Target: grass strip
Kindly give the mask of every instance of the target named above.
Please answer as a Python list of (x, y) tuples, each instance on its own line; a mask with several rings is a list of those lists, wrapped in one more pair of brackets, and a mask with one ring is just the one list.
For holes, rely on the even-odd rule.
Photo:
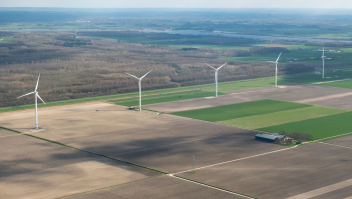
[[(178, 101), (190, 99), (200, 98), (214, 96), (215, 94), (214, 92), (198, 90), (181, 92), (178, 93), (164, 94), (152, 96), (143, 97), (142, 100), (142, 105), (161, 103), (174, 101)], [(130, 107), (133, 106), (138, 106), (139, 102), (139, 99), (140, 98), (136, 97), (134, 98), (118, 100), (107, 101), (116, 104)], [(227, 95), (224, 93), (218, 93), (218, 95)]]
[(280, 133), (280, 131), (294, 132), (307, 133), (312, 135), (314, 140), (322, 139), (327, 137), (336, 136), (343, 134), (346, 134), (352, 132), (352, 121), (351, 123), (352, 112), (348, 111), (350, 112), (343, 113), (327, 116), (300, 121), (294, 122), (278, 125), (262, 128), (256, 129), (257, 130), (273, 133)]
[(324, 83), (320, 85), (323, 85), (328, 86), (339, 87), (344, 88), (348, 88), (352, 89), (352, 80), (345, 80), (347, 81), (342, 81), (336, 82)]
[(311, 105), (288, 102), (275, 100), (267, 99), (266, 100), (262, 100), (226, 105), (214, 107), (200, 109), (185, 111), (171, 113), (169, 114), (180, 116), (202, 120), (213, 122), (228, 120), (238, 118), (253, 116), (255, 115), (271, 113), (281, 111), (290, 110), (308, 107), (313, 106)]
[(272, 113), (256, 115), (247, 117), (232, 119), (231, 120), (219, 121), (219, 123), (250, 129), (258, 129), (271, 126), (294, 122), (331, 115), (347, 112), (350, 112), (346, 110), (315, 106), (310, 106), (312, 107), (308, 107), (290, 110), (276, 112)]

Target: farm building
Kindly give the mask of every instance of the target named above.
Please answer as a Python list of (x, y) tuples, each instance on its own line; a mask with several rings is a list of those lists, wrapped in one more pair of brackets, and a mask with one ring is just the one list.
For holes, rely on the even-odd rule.
[(280, 135), (276, 133), (272, 133), (274, 134), (257, 134), (255, 137), (256, 139), (261, 140), (272, 142), (274, 142), (276, 138), (283, 139), (285, 139), (285, 136), (284, 135)]

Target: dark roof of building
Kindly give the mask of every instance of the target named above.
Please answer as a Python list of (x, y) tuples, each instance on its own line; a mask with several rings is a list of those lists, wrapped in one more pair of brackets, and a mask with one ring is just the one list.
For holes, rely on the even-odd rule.
[(282, 135), (280, 135), (276, 133), (272, 134), (258, 134), (254, 137), (259, 138), (273, 140), (275, 140), (277, 138), (284, 138), (284, 136)]

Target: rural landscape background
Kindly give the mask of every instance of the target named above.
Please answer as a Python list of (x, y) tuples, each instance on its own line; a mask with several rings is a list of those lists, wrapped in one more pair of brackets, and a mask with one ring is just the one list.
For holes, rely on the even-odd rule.
[[(162, 7), (166, 1), (114, 1), (108, 0), (92, 1), (29, 1), (14, 0), (2, 4), (27, 7), (0, 7), (0, 199), (36, 198), (40, 199), (55, 198), (86, 199), (144, 198), (149, 199), (209, 198), (254, 199), (260, 198), (281, 199), (352, 199), (352, 185), (352, 19), (351, 4), (345, 0), (319, 3), (321, 7), (341, 7), (345, 9), (288, 9), (294, 5), (315, 7), (314, 0), (291, 2), (272, 0), (261, 1), (249, 0), (235, 2), (271, 7), (275, 3), (276, 9), (270, 8), (193, 9), (195, 0), (186, 2), (189, 8), (125, 8), (49, 8), (58, 4), (65, 6), (103, 7), (107, 4), (131, 3), (142, 7), (147, 3), (161, 3), (156, 7)], [(203, 7), (216, 4), (234, 2), (226, 0), (200, 2)], [(171, 3), (181, 4), (182, 0)]]
[[(0, 106), (4, 107), (34, 103), (32, 97), (27, 97), (16, 100), (17, 96), (33, 89), (37, 76), (41, 74), (40, 94), (47, 102), (138, 91), (138, 82), (124, 73), (128, 72), (139, 76), (150, 70), (154, 70), (142, 82), (144, 90), (178, 87), (213, 83), (213, 70), (204, 63), (216, 66), (228, 63), (219, 73), (219, 82), (223, 82), (273, 76), (274, 72), (274, 65), (265, 61), (274, 61), (279, 53), (283, 52), (279, 66), (279, 75), (286, 75), (313, 72), (321, 66), (321, 52), (316, 51), (325, 47), (332, 51), (328, 56), (326, 63), (326, 69), (349, 67), (352, 62), (352, 15), (323, 14), (311, 14), (307, 11), (289, 10), (288, 12), (256, 9), (234, 10), (212, 10), (208, 11), (180, 9), (108, 9), (104, 10), (92, 9), (22, 9), (17, 10), (2, 8), (0, 15), (0, 76)], [(302, 82), (302, 78), (290, 81)]]

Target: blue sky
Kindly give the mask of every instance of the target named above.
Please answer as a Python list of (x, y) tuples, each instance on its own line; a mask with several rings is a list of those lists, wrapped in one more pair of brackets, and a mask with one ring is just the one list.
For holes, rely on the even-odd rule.
[(352, 0), (0, 0), (0, 7), (50, 7), (73, 8), (352, 8)]

